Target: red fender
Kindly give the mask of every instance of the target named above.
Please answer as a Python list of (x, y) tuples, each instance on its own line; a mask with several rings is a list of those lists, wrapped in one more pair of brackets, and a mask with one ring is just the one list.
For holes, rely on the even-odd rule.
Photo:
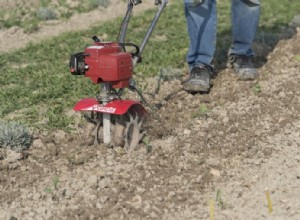
[(105, 105), (103, 105), (99, 104), (97, 100), (94, 98), (84, 98), (77, 103), (73, 109), (76, 111), (91, 111), (110, 114), (121, 115), (127, 113), (130, 108), (133, 108), (133, 112), (134, 111), (142, 115), (143, 115), (148, 112), (146, 110), (140, 102), (129, 100), (114, 100)]

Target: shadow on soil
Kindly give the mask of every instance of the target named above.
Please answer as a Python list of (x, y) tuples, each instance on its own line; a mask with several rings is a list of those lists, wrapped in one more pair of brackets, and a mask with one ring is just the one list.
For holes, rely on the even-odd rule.
[[(253, 49), (255, 53), (255, 63), (257, 68), (261, 67), (268, 62), (268, 56), (274, 49), (277, 44), (280, 40), (289, 39), (296, 33), (296, 28), (300, 26), (300, 15), (294, 17), (292, 21), (284, 26), (282, 24), (276, 26), (265, 28), (267, 27), (260, 27), (257, 32), (254, 42)], [(215, 56), (215, 57), (219, 58), (213, 61), (216, 68), (217, 72), (219, 72), (226, 68), (228, 51), (230, 47), (231, 41), (232, 40), (231, 35), (231, 30), (229, 29), (219, 34)]]

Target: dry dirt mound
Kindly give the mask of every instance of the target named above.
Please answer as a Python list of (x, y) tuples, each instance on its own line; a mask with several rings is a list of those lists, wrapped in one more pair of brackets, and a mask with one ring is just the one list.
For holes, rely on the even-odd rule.
[[(295, 59), (295, 55), (300, 54), (300, 30), (292, 39), (281, 41), (267, 58), (269, 62), (260, 69), (261, 75), (259, 80), (252, 82), (238, 82), (229, 69), (221, 72), (215, 80), (213, 88), (209, 94), (201, 94), (191, 95), (181, 90), (181, 84), (179, 80), (164, 81), (152, 104), (159, 103), (160, 108), (153, 113), (151, 128), (148, 132), (150, 143), (130, 155), (119, 148), (111, 149), (103, 145), (95, 146), (86, 146), (81, 144), (80, 137), (73, 137), (59, 131), (51, 134), (37, 134), (34, 143), (23, 160), (17, 157), (13, 161), (2, 160), (0, 166), (1, 173), (0, 180), (0, 219), (10, 219), (14, 217), (18, 219), (208, 219), (210, 214), (214, 213), (217, 219), (300, 219), (300, 201), (298, 197), (300, 176), (299, 164), (300, 160), (300, 97), (299, 91), (300, 77), (300, 62)], [(271, 206), (266, 197), (266, 190), (270, 193)], [(214, 212), (209, 206), (214, 204)], [(269, 207), (274, 210), (269, 214)]]

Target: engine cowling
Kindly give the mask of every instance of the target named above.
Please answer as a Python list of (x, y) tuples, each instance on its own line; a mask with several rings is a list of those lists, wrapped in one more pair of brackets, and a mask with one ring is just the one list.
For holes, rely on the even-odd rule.
[(70, 62), (70, 70), (72, 74), (77, 75), (83, 75), (90, 78), (95, 84), (106, 82), (110, 82), (113, 88), (124, 88), (129, 86), (129, 81), (132, 76), (133, 68), (132, 55), (127, 52), (123, 52), (121, 47), (118, 43), (108, 42), (98, 42), (91, 46), (87, 47), (83, 53), (78, 53), (72, 56)]

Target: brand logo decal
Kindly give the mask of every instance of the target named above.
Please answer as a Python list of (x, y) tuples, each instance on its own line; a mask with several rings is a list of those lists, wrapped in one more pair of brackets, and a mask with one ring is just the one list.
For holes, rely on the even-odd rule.
[(108, 113), (115, 113), (116, 109), (116, 108), (111, 107), (107, 107), (101, 106), (97, 104), (96, 104), (92, 106), (84, 109), (82, 110), (90, 111), (94, 111)]

